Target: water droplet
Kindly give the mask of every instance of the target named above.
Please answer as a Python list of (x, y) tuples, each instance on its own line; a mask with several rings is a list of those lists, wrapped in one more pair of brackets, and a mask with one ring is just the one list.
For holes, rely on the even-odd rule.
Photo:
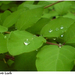
[(63, 37), (63, 34), (60, 36)]
[(58, 47), (61, 48), (61, 46)]
[(24, 45), (29, 45), (30, 42), (24, 42)]
[(51, 33), (53, 30), (50, 29), (49, 32)]
[(56, 31), (60, 30), (58, 29), (60, 28), (56, 28)]
[(63, 44), (59, 43), (60, 46)]
[(53, 38), (53, 40), (56, 40), (56, 38)]
[(27, 39), (26, 39), (27, 41), (29, 40)]
[(6, 38), (6, 36), (3, 37)]
[(65, 27), (61, 26), (60, 29), (63, 29)]

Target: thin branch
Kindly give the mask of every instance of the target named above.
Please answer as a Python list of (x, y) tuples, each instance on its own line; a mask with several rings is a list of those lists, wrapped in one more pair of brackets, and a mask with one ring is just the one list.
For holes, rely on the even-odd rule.
[(59, 44), (52, 43), (50, 42), (46, 42), (46, 43), (51, 45), (55, 45), (59, 46)]
[(3, 33), (10, 34), (10, 32), (9, 32), (5, 32)]
[(64, 1), (58, 1), (56, 2), (51, 4), (43, 8), (47, 8), (54, 5), (58, 3), (62, 2)]

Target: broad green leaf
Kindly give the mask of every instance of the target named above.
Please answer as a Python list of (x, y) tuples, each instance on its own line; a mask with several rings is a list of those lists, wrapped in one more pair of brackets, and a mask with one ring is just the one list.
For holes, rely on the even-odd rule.
[(15, 56), (15, 58), (14, 62), (15, 62), (13, 66), (16, 70), (21, 71), (36, 71), (35, 60), (36, 62), (36, 53), (38, 52), (34, 51), (32, 52), (26, 53), (20, 54), (22, 55)]
[(75, 15), (71, 13), (69, 13), (63, 16), (64, 17), (70, 18), (75, 20)]
[(46, 40), (41, 36), (37, 37), (37, 36), (30, 33), (26, 31), (20, 31), (16, 30), (18, 31), (12, 31), (10, 34), (10, 36), (8, 40), (8, 45), (7, 43), (8, 47), (8, 50), (10, 54), (16, 56), (14, 55), (18, 55), (26, 52), (30, 52), (35, 50), (42, 46), (45, 41), (46, 43)]
[(8, 30), (6, 27), (0, 25), (0, 32), (4, 32)]
[(75, 45), (75, 23), (73, 23), (68, 29), (64, 35), (64, 39), (66, 44), (71, 44)]
[(37, 56), (36, 62), (36, 66), (38, 71), (69, 71), (73, 68), (74, 64), (75, 54), (75, 48), (71, 46), (67, 45), (66, 46), (62, 46), (61, 48), (57, 46), (49, 45), (51, 46), (47, 45), (43, 47), (42, 47), (38, 53)]
[(15, 11), (16, 12), (10, 13), (12, 14), (8, 16), (5, 20), (3, 24), (3, 26), (8, 27), (10, 27), (15, 24), (18, 19), (20, 15), (21, 14), (26, 10), (23, 9), (22, 9)]
[(45, 37), (58, 37), (64, 33), (65, 31), (66, 33), (66, 31), (70, 26), (70, 25), (74, 23), (74, 20), (69, 18), (66, 18), (60, 17), (51, 21), (43, 27), (40, 34), (44, 36)]
[(3, 14), (2, 12), (1, 18), (3, 24), (4, 20), (12, 13), (8, 10), (6, 10)]
[(44, 26), (51, 20), (47, 18), (42, 18), (36, 22), (33, 26), (27, 29), (25, 29), (29, 32), (36, 34), (40, 34), (40, 32), (43, 26)]
[(69, 10), (71, 6), (71, 3), (66, 1), (62, 2), (61, 2), (54, 5), (55, 10), (57, 11), (59, 15), (63, 15), (67, 13), (68, 13)]
[(0, 34), (0, 53), (4, 53), (7, 52), (7, 41), (3, 34)]
[(15, 26), (16, 26), (17, 29), (22, 30), (26, 29), (32, 26), (33, 25), (41, 18), (43, 10), (43, 7), (39, 7), (39, 8), (28, 10), (23, 13), (22, 14), (18, 20)]

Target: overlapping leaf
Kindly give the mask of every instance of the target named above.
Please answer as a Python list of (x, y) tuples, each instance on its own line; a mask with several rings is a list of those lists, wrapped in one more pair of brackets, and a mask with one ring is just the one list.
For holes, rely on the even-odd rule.
[(74, 44), (75, 46), (75, 23), (73, 23), (66, 32), (64, 36), (64, 39), (66, 43), (70, 44)]
[(65, 32), (66, 32), (66, 31), (70, 26), (70, 25), (74, 23), (74, 20), (69, 18), (66, 18), (60, 17), (51, 21), (43, 27), (40, 34), (44, 36), (45, 37), (58, 37)]
[(10, 27), (15, 24), (19, 17), (21, 13), (25, 11), (25, 9), (21, 9), (19, 10), (18, 10), (14, 12), (6, 18), (3, 24), (3, 26), (8, 27)]
[(18, 55), (26, 52), (30, 52), (35, 50), (42, 46), (45, 41), (46, 43), (46, 40), (41, 36), (38, 37), (28, 32), (24, 31), (12, 31), (8, 40), (8, 50), (11, 55)]
[(28, 31), (35, 34), (40, 34), (40, 32), (43, 26), (44, 28), (45, 24), (46, 24), (51, 20), (48, 18), (41, 18), (40, 20), (36, 22), (33, 26), (27, 29), (27, 31)]
[(5, 37), (3, 36), (5, 35), (0, 34), (0, 53), (4, 53), (7, 52), (7, 41)]
[(0, 32), (4, 32), (8, 30), (6, 27), (0, 25)]
[(69, 9), (70, 11), (71, 4), (72, 3), (68, 2), (64, 1), (66, 2), (61, 2), (54, 5), (55, 10), (57, 11), (59, 15), (63, 15), (67, 13), (68, 13)]
[(39, 7), (39, 8), (28, 10), (23, 13), (22, 14), (18, 20), (16, 24), (16, 28), (20, 30), (23, 30), (28, 28), (35, 24), (40, 18), (41, 18), (42, 14), (44, 8), (43, 7)]
[(60, 48), (57, 46), (49, 45), (51, 46), (45, 45), (47, 46), (42, 47), (40, 51), (39, 51), (37, 55), (36, 66), (38, 71), (69, 71), (73, 68), (74, 64), (75, 54), (75, 48), (71, 46), (65, 45), (67, 46), (63, 46)]
[(35, 63), (36, 57), (36, 53), (38, 52), (34, 51), (32, 52), (26, 53), (20, 54), (22, 55), (15, 56), (15, 61), (14, 65), (13, 65), (16, 70), (21, 71), (35, 71), (36, 69)]

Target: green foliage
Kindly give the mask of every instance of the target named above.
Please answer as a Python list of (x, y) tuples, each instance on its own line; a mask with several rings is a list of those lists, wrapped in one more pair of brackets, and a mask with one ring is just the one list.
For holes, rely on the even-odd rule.
[(35, 50), (42, 46), (43, 42), (45, 43), (47, 41), (41, 36), (37, 37), (37, 36), (25, 31), (17, 31), (19, 30), (11, 32), (9, 37), (8, 40), (8, 45), (7, 43), (8, 50), (11, 55), (17, 55), (21, 54), (25, 52), (30, 52)]
[[(23, 30), (28, 28), (29, 27), (30, 27), (36, 23), (41, 17), (43, 11), (43, 7), (38, 8), (29, 10), (28, 10), (22, 13), (16, 24), (16, 28), (20, 30)], [(28, 14), (28, 15), (27, 16), (27, 14)], [(33, 14), (35, 15), (32, 15)]]
[(0, 1), (0, 71), (38, 71), (75, 71), (75, 1), (58, 1), (60, 2), (54, 1)]
[(74, 48), (70, 46), (65, 46), (61, 47), (53, 46), (54, 45), (49, 46), (45, 45), (47, 46), (42, 47), (40, 51), (39, 51), (37, 55), (36, 66), (38, 71), (69, 71), (73, 68), (74, 64), (75, 54), (75, 48)]
[(6, 37), (2, 34), (0, 34), (0, 53), (4, 53), (7, 52), (7, 42)]
[(66, 31), (70, 26), (70, 25), (74, 23), (74, 20), (68, 18), (58, 17), (58, 18), (51, 21), (43, 27), (40, 34), (44, 36), (45, 37), (58, 37), (65, 32), (66, 32)]

